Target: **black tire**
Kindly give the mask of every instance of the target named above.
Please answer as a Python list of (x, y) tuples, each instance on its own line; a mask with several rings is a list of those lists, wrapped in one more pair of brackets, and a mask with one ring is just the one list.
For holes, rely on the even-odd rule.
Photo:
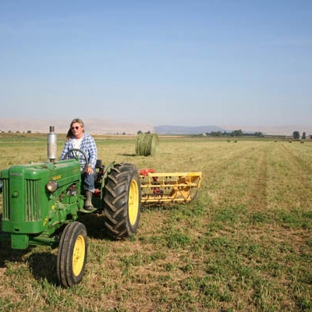
[(76, 221), (67, 225), (64, 230), (61, 237), (57, 258), (57, 274), (59, 281), (62, 286), (67, 288), (79, 283), (82, 279), (84, 274), (87, 257), (87, 251), (88, 247), (87, 238), (87, 232), (85, 226), (81, 223)]
[(126, 163), (122, 164), (117, 164), (112, 168), (107, 177), (104, 189), (104, 205), (105, 227), (109, 236), (115, 239), (120, 239), (132, 236), (136, 233), (139, 224), (141, 204), (141, 190), (139, 174), (136, 167), (131, 164)]

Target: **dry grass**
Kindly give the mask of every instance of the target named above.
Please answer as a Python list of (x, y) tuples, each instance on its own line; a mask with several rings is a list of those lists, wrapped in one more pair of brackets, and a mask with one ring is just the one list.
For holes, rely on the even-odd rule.
[[(160, 138), (158, 157), (135, 156), (135, 138), (124, 138), (96, 137), (100, 159), (107, 164), (112, 161), (134, 163), (139, 168), (151, 167), (160, 172), (183, 171), (203, 171), (203, 183), (198, 198), (188, 205), (159, 208), (143, 208), (139, 230), (136, 236), (125, 241), (115, 242), (108, 239), (103, 230), (102, 219), (93, 215), (81, 220), (88, 226), (89, 250), (86, 274), (81, 284), (71, 289), (63, 289), (57, 285), (55, 270), (55, 259), (57, 251), (44, 247), (38, 247), (24, 251), (11, 250), (7, 244), (2, 244), (0, 251), (0, 310), (7, 311), (65, 311), (298, 311), (312, 311), (312, 275), (311, 271), (312, 249), (312, 207), (311, 203), (312, 193), (312, 143), (261, 141), (240, 141), (236, 143), (195, 138)], [(0, 138), (0, 169), (19, 163), (46, 161), (46, 146), (45, 137)], [(59, 142), (59, 155), (63, 144), (61, 136)]]

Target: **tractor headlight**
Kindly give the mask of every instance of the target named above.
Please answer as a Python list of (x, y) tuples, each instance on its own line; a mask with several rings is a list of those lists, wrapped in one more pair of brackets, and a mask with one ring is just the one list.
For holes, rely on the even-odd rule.
[(52, 193), (56, 191), (58, 187), (58, 185), (56, 181), (51, 180), (47, 183), (46, 187), (48, 191)]

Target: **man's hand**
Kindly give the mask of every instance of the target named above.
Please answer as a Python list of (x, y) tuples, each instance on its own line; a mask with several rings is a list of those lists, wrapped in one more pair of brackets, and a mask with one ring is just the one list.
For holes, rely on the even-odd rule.
[(86, 170), (86, 173), (91, 174), (93, 174), (93, 170), (91, 166), (88, 166)]

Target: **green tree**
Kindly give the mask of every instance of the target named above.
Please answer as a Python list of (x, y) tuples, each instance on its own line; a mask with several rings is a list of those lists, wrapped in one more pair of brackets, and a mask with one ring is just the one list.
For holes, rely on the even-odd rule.
[(223, 135), (222, 134), (220, 131), (212, 131), (211, 134), (211, 136), (215, 137), (219, 137)]
[(300, 139), (300, 132), (298, 131), (294, 131), (293, 134), (293, 138), (296, 139)]
[(306, 138), (306, 132), (303, 132), (302, 137), (303, 140), (307, 139)]
[(234, 137), (243, 136), (243, 133), (241, 129), (237, 130), (234, 130), (231, 134), (231, 136), (236, 136)]

